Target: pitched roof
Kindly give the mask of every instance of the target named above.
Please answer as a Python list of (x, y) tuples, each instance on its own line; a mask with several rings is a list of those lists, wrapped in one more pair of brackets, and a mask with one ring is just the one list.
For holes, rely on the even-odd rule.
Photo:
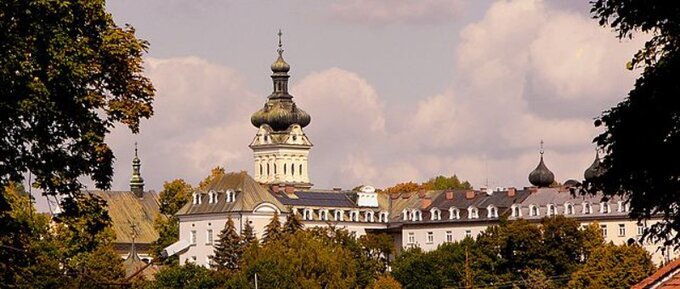
[(112, 227), (116, 235), (116, 243), (132, 243), (132, 238), (131, 223), (137, 225), (137, 236), (134, 241), (141, 244), (145, 243), (148, 244), (158, 239), (159, 235), (154, 226), (154, 220), (159, 213), (159, 202), (157, 193), (153, 191), (144, 192), (142, 198), (137, 197), (132, 191), (86, 191), (106, 201), (108, 208), (108, 213), (112, 221)]
[(680, 258), (673, 261), (660, 268), (654, 273), (637, 284), (631, 287), (631, 289), (645, 289), (650, 288), (661, 289), (680, 288)]
[[(198, 204), (188, 203), (178, 211), (177, 216), (184, 215), (227, 212), (252, 211), (260, 204), (265, 202), (273, 204), (280, 210), (285, 210), (285, 208), (273, 194), (269, 192), (265, 186), (257, 182), (244, 171), (238, 172), (233, 172), (225, 174), (217, 178), (210, 183), (205, 191), (196, 191), (200, 194), (201, 202)], [(229, 190), (235, 191), (235, 199), (231, 202), (227, 202), (225, 193)], [(210, 203), (208, 193), (213, 192), (218, 194), (216, 203)]]
[(331, 192), (309, 191), (299, 191), (294, 193), (297, 198), (293, 198), (284, 193), (276, 195), (278, 200), (284, 205), (289, 206), (307, 206), (330, 207), (356, 207), (357, 205), (350, 197), (351, 192)]

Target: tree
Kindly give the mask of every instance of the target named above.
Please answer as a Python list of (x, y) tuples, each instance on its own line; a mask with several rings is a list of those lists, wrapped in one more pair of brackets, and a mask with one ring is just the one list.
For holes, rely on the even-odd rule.
[(175, 288), (198, 289), (203, 289), (218, 288), (221, 283), (219, 277), (212, 271), (206, 268), (190, 263), (188, 263), (182, 266), (175, 265), (167, 266), (155, 275), (155, 281), (144, 287), (147, 289), (156, 289)]
[(278, 240), (282, 235), (281, 222), (280, 224), (278, 212), (275, 212), (269, 224), (265, 226), (263, 234), (263, 237), (262, 242), (266, 244), (275, 240)]
[(619, 195), (629, 199), (631, 218), (647, 219), (653, 216), (661, 216), (664, 220), (648, 228), (649, 232), (644, 237), (650, 236), (676, 244), (680, 243), (680, 235), (674, 233), (680, 230), (680, 212), (676, 209), (680, 204), (677, 195), (680, 191), (680, 168), (676, 165), (680, 159), (680, 132), (677, 128), (680, 124), (680, 97), (680, 87), (677, 80), (680, 70), (680, 4), (675, 1), (646, 1), (598, 0), (592, 2), (591, 12), (601, 25), (613, 28), (620, 39), (633, 37), (640, 32), (646, 37), (652, 36), (628, 63), (628, 69), (643, 68), (642, 73), (625, 99), (614, 107), (607, 110), (595, 121), (595, 126), (604, 126), (604, 132), (594, 139), (599, 149), (606, 153), (601, 163), (601, 174), (584, 183), (585, 188), (581, 193), (595, 193), (601, 191), (607, 196)]
[(613, 289), (622, 288), (629, 288), (654, 272), (655, 268), (647, 251), (638, 245), (620, 245), (606, 244), (594, 250), (585, 265), (579, 270), (573, 273), (568, 284), (569, 288), (609, 288)]
[(444, 280), (438, 269), (439, 264), (436, 264), (435, 253), (425, 253), (419, 248), (409, 248), (402, 252), (394, 261), (392, 274), (396, 280), (397, 280), (406, 288), (442, 288)]
[(210, 256), (211, 266), (220, 271), (224, 271), (229, 273), (233, 273), (239, 268), (239, 264), (243, 251), (243, 247), (241, 238), (236, 231), (234, 223), (230, 216), (228, 218), (225, 227), (220, 233), (216, 242), (213, 256)]
[[(164, 183), (163, 188), (159, 195), (160, 213), (154, 220), (154, 227), (159, 234), (159, 238), (151, 244), (151, 250), (155, 258), (159, 258), (163, 249), (179, 240), (179, 220), (175, 215), (191, 198), (192, 187), (182, 179), (176, 179), (172, 181)], [(178, 264), (179, 259), (176, 255), (161, 261), (165, 264)]]
[(428, 190), (434, 190), (457, 189), (472, 189), (471, 184), (467, 181), (461, 182), (455, 174), (451, 177), (447, 177), (440, 175), (429, 179), (427, 182), (423, 183), (423, 187)]
[(258, 242), (256, 235), (255, 237), (254, 229), (250, 223), (246, 218), (246, 221), (243, 229), (241, 233), (242, 241), (246, 247), (250, 244), (257, 244)]
[(304, 225), (301, 223), (300, 218), (298, 214), (289, 214), (289, 215), (283, 225), (283, 229), (282, 230), (283, 234), (289, 235), (293, 235), (294, 234), (298, 231), (303, 229)]
[(385, 189), (384, 192), (389, 194), (396, 193), (405, 193), (417, 191), (421, 188), (421, 186), (413, 182), (407, 182), (403, 183), (400, 183), (393, 186)]
[(370, 289), (401, 289), (402, 287), (400, 283), (390, 275), (388, 274), (384, 274), (386, 275), (381, 275), (370, 287)]
[(389, 235), (384, 233), (376, 234), (369, 233), (360, 237), (359, 238), (359, 243), (362, 247), (367, 257), (376, 261), (384, 265), (379, 269), (380, 273), (384, 273), (387, 269), (389, 262), (390, 258), (394, 251), (394, 242), (393, 238)]
[(216, 166), (216, 167), (212, 169), (210, 175), (209, 175), (200, 182), (198, 186), (199, 190), (205, 191), (210, 186), (212, 182), (222, 176), (226, 173), (224, 168), (219, 166)]

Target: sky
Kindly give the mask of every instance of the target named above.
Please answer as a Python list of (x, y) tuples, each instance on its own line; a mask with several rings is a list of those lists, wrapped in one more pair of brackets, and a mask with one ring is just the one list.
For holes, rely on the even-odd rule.
[(507, 0), (503, 1), (419, 0), (273, 1), (173, 0), (117, 0), (106, 3), (118, 25), (131, 24), (137, 36), (151, 43), (145, 59), (145, 73), (157, 88), (153, 117), (142, 122), (140, 135), (133, 135), (124, 125), (114, 129), (107, 139), (116, 157), (113, 190), (128, 190), (134, 142), (138, 142), (146, 189), (160, 191), (165, 181), (182, 178), (195, 185), (217, 165), (229, 171), (253, 171), (252, 151), (247, 147), (258, 130), (249, 123), (250, 115), (262, 106), (271, 92), (270, 64), (276, 59), (277, 29), (283, 30), (284, 57), (291, 66), (290, 90), (298, 106), (313, 117), (305, 132), (314, 145), (310, 154), (310, 177), (316, 188), (350, 188), (362, 184), (383, 187), (406, 181), (422, 182), (433, 176), (456, 174), (476, 186), (528, 187), (527, 176), (538, 164), (540, 140), (545, 142), (545, 162), (559, 181), (582, 178), (584, 170), (592, 163), (596, 151), (591, 139), (602, 131), (593, 125), (593, 118), (625, 98), (639, 72), (626, 70), (624, 66), (645, 39), (618, 40), (610, 29), (598, 26), (589, 14), (588, 1)]

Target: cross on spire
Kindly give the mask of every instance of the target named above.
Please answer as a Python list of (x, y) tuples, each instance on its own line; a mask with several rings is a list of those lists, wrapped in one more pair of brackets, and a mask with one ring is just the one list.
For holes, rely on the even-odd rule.
[(280, 28), (278, 34), (277, 32), (278, 38), (278, 47), (277, 52), (278, 50), (279, 55), (282, 55), (283, 51), (282, 46), (282, 41), (281, 36), (282, 38), (282, 32)]
[(540, 145), (540, 151), (541, 157), (544, 153), (544, 142), (541, 138)]
[(134, 145), (135, 153), (135, 157), (139, 156), (138, 155), (138, 144), (135, 140)]

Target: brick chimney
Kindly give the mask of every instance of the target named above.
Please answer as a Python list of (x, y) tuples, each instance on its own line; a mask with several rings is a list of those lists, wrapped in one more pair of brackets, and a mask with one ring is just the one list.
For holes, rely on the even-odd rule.
[(338, 192), (342, 191), (342, 188), (338, 187), (334, 187), (332, 190), (336, 192)]
[(447, 190), (445, 191), (446, 197), (447, 200), (452, 200), (454, 196), (454, 192), (451, 190)]
[(286, 184), (285, 187), (285, 193), (288, 194), (293, 194), (295, 192), (295, 188), (294, 186), (290, 184)]
[(275, 184), (271, 186), (271, 191), (272, 189), (273, 193), (279, 193), (280, 189), (280, 188), (278, 184)]
[(418, 194), (419, 198), (425, 198), (426, 194), (426, 193), (425, 189), (421, 189), (423, 188), (419, 189)]
[(471, 200), (469, 199), (474, 199), (475, 195), (475, 192), (473, 190), (470, 190), (466, 191), (465, 195), (466, 199)]
[(516, 194), (516, 188), (512, 187), (508, 187), (507, 190), (507, 196), (510, 197), (514, 197)]
[(432, 199), (430, 198), (420, 198), (420, 207), (421, 209), (425, 209), (431, 205), (432, 203)]

